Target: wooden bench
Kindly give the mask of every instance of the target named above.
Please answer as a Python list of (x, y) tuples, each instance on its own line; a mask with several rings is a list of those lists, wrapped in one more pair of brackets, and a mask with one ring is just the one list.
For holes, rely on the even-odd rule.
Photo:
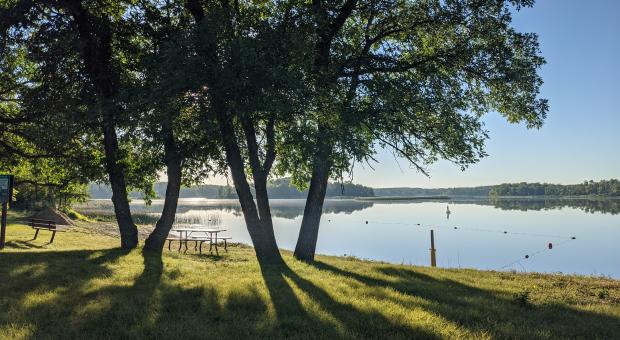
[(49, 244), (53, 243), (55, 236), (56, 232), (65, 232), (67, 229), (57, 226), (55, 222), (47, 220), (37, 219), (28, 219), (28, 225), (36, 230), (33, 240), (36, 240), (40, 231), (40, 230), (44, 230), (51, 231), (52, 235)]

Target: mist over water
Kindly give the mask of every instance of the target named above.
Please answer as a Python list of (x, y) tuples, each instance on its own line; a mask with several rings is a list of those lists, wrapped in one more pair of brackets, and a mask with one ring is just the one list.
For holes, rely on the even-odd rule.
[[(474, 199), (470, 198), (446, 201), (360, 201), (352, 199), (326, 200), (316, 252), (321, 254), (354, 256), (362, 258), (389, 262), (422, 265), (430, 265), (430, 229), (434, 230), (438, 266), (535, 272), (560, 272), (568, 274), (599, 275), (620, 278), (620, 255), (617, 248), (620, 238), (620, 199)], [(177, 224), (197, 223), (222, 227), (235, 242), (251, 243), (237, 200), (180, 199), (177, 217)], [(277, 240), (280, 248), (293, 249), (298, 235), (305, 201), (300, 199), (273, 199), (271, 203)], [(131, 206), (136, 222), (142, 224), (155, 224), (164, 202), (156, 199), (150, 207), (139, 201), (134, 201)], [(114, 218), (110, 200), (92, 200), (76, 208), (85, 215)]]

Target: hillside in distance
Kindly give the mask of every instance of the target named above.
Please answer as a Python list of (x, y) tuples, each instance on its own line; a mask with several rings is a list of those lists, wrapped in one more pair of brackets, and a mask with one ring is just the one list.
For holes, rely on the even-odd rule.
[(374, 188), (375, 196), (440, 196), (463, 197), (497, 196), (518, 197), (534, 197), (538, 196), (561, 197), (580, 197), (589, 196), (620, 197), (620, 181), (615, 179), (595, 181), (591, 180), (576, 184), (572, 184), (530, 183), (524, 182), (472, 187), (440, 188), (413, 188), (407, 187), (385, 188)]
[[(234, 187), (225, 185), (202, 184), (190, 187), (182, 187), (180, 194), (180, 198), (200, 198), (223, 199), (233, 199), (237, 197)], [(300, 190), (291, 184), (289, 178), (274, 179), (268, 183), (268, 193), (270, 198), (281, 199), (306, 199), (308, 192), (307, 190)], [(372, 197), (376, 195), (371, 187), (346, 182), (344, 183), (329, 183), (327, 189), (326, 197)], [(89, 187), (89, 192), (92, 199), (106, 199), (111, 198), (112, 194), (111, 188), (107, 185), (91, 184)], [(158, 182), (153, 186), (158, 197), (164, 197), (167, 183), (165, 182)], [(142, 193), (133, 191), (128, 195), (132, 198), (143, 198)]]
[(488, 196), (493, 186), (480, 186), (478, 187), (443, 188), (425, 188), (405, 187), (383, 188), (373, 188), (376, 196), (391, 196), (395, 197), (404, 196), (468, 196)]
[[(544, 196), (559, 197), (588, 197), (592, 196), (611, 197), (620, 197), (620, 181), (615, 179), (596, 181), (585, 181), (579, 184), (566, 185), (543, 183), (507, 183), (503, 184), (471, 187), (439, 188), (396, 187), (388, 188), (374, 188), (349, 182), (342, 183), (334, 182), (328, 184), (326, 197), (434, 197), (438, 196), (461, 197), (480, 197), (497, 196), (520, 197)], [(235, 190), (232, 186), (206, 184), (181, 188), (180, 198), (195, 198), (230, 199), (237, 198)], [(291, 184), (289, 178), (271, 180), (268, 185), (269, 197), (277, 199), (306, 199), (308, 190), (299, 190)], [(105, 185), (92, 184), (88, 187), (92, 199), (107, 199), (111, 197), (111, 189)], [(153, 186), (158, 197), (165, 197), (166, 182), (158, 182)], [(130, 192), (130, 198), (141, 198), (142, 194), (138, 192)]]

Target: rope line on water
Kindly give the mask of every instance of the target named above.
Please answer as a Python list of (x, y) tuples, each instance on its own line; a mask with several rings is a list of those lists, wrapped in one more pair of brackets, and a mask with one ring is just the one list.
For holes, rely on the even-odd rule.
[(383, 222), (377, 221), (365, 220), (365, 225), (370, 223), (374, 224), (397, 225), (426, 228), (451, 229), (469, 231), (483, 232), (516, 235), (539, 237), (551, 238), (568, 239), (574, 239), (574, 237), (568, 237), (564, 235), (542, 234), (534, 233), (516, 232), (505, 230), (498, 230), (479, 228), (473, 228), (458, 226), (436, 225), (424, 225), (420, 223), (389, 222)]
[(506, 269), (506, 268), (514, 266), (515, 264), (519, 264), (525, 269), (522, 264), (521, 262), (525, 260), (529, 259), (542, 253), (546, 251), (549, 251), (553, 249), (561, 246), (571, 241), (575, 240), (575, 238), (570, 238), (568, 239), (567, 239), (562, 242), (553, 245), (553, 248), (548, 247), (541, 250), (536, 251), (530, 254), (526, 254), (525, 257), (521, 257), (521, 258), (499, 268), (500, 269)]
[(571, 241), (576, 240), (576, 236), (569, 236), (533, 233), (517, 232), (513, 232), (506, 230), (498, 230), (479, 228), (471, 228), (459, 226), (433, 225), (424, 225), (420, 223), (387, 222), (384, 222), (365, 220), (365, 225), (370, 223), (374, 224), (397, 225), (410, 226), (428, 229), (434, 228), (441, 229), (448, 229), (469, 231), (493, 233), (497, 233), (509, 235), (517, 235), (538, 237), (555, 238), (563, 239), (562, 241), (556, 244), (550, 242), (548, 246), (540, 250), (528, 253), (525, 256), (518, 259), (499, 268), (500, 269), (505, 269), (513, 266), (519, 263), (525, 272), (525, 268), (522, 263), (522, 262), (535, 256), (537, 256), (545, 252), (564, 245)]

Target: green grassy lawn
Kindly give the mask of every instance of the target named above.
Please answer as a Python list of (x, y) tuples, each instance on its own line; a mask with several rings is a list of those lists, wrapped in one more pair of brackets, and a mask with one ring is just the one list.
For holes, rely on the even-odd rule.
[(297, 262), (285, 251), (286, 266), (259, 267), (249, 246), (233, 246), (220, 257), (196, 254), (192, 249), (186, 254), (166, 251), (162, 260), (154, 256), (143, 256), (140, 250), (125, 253), (116, 249), (119, 243), (118, 239), (79, 230), (58, 234), (53, 245), (47, 245), (48, 234), (43, 231), (37, 241), (31, 241), (33, 231), (25, 226), (11, 224), (8, 229), (7, 248), (0, 252), (0, 339), (45, 338), (81, 339), (100, 338), (192, 339), (197, 338), (293, 338), (297, 339), (372, 338), (620, 338), (620, 281), (597, 278), (532, 274), (528, 275), (470, 270), (449, 270), (368, 262), (345, 258), (320, 256), (314, 265)]

